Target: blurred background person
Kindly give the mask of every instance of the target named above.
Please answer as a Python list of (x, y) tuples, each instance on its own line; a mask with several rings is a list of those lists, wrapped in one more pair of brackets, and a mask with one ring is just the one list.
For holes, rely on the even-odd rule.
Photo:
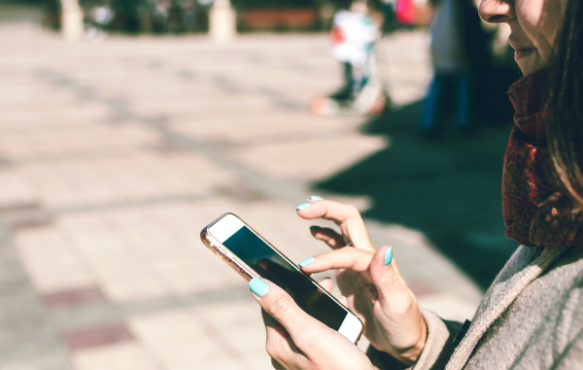
[(476, 129), (474, 113), (474, 76), (478, 73), (487, 69), (489, 57), (488, 52), (489, 36), (481, 29), (481, 22), (475, 5), (469, 0), (431, 0), (435, 10), (435, 14), (431, 29), (431, 56), (434, 74), (425, 99), (420, 125), (422, 134), (427, 137), (435, 137), (441, 134), (444, 128), (446, 108), (454, 113), (456, 129), (465, 134), (473, 134)]
[(384, 19), (382, 7), (375, 3), (358, 0), (351, 3), (349, 10), (340, 10), (334, 17), (334, 22), (331, 34), (333, 44), (332, 55), (342, 64), (343, 76), (343, 84), (341, 88), (327, 97), (317, 97), (312, 103), (312, 113), (319, 115), (330, 115), (337, 114), (341, 108), (355, 109), (360, 112), (375, 115), (382, 113), (385, 108), (387, 98), (380, 79), (378, 63), (374, 54), (375, 43), (381, 38)]
[(386, 33), (390, 33), (394, 31), (398, 28), (398, 25), (395, 12), (396, 4), (396, 0), (382, 0), (382, 9), (384, 18), (383, 27), (383, 31), (386, 35)]
[(86, 17), (85, 24), (85, 37), (88, 39), (98, 41), (104, 40), (107, 36), (107, 27), (113, 19), (114, 14), (108, 1), (99, 1), (90, 7), (88, 16)]

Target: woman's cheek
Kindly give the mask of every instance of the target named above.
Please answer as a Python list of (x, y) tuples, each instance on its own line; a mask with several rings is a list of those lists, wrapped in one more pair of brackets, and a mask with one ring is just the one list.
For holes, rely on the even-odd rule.
[(562, 10), (564, 7), (565, 0), (517, 0), (515, 6), (516, 18), (527, 36), (535, 46), (543, 60), (548, 63), (551, 55), (553, 42), (558, 29), (562, 21)]
[(539, 26), (541, 23), (543, 11), (545, 4), (545, 0), (516, 0), (515, 5), (515, 11), (517, 20), (524, 32), (535, 45), (537, 44), (537, 39), (540, 33)]

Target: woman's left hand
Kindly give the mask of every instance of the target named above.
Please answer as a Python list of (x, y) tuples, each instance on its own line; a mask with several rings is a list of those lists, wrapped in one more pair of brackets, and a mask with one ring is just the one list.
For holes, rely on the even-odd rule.
[(266, 351), (272, 359), (272, 364), (276, 370), (327, 370), (331, 369), (340, 370), (372, 370), (373, 366), (370, 361), (360, 349), (342, 335), (306, 313), (299, 307), (288, 293), (273, 283), (264, 279), (254, 278), (249, 284), (255, 298), (262, 308), (262, 314), (266, 329)]

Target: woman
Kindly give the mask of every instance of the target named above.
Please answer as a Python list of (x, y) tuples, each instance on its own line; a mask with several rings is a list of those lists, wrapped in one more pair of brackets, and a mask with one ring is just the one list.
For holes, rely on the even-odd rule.
[[(267, 338), (266, 348), (276, 369), (322, 369), (349, 370), (411, 368), (417, 369), (583, 369), (583, 133), (583, 65), (580, 54), (583, 43), (583, 6), (580, 0), (569, 0), (567, 5), (558, 0), (483, 0), (480, 6), (481, 17), (488, 22), (508, 23), (512, 31), (509, 41), (515, 51), (515, 58), (525, 77), (511, 86), (509, 94), (516, 110), (515, 121), (505, 158), (503, 180), (503, 212), (508, 235), (521, 244), (489, 288), (470, 325), (444, 321), (431, 312), (420, 310), (414, 297), (401, 277), (391, 248), (386, 246), (375, 251), (359, 214), (353, 207), (315, 198), (297, 208), (298, 214), (305, 219), (322, 218), (335, 221), (341, 227), (342, 235), (330, 229), (312, 228), (313, 235), (337, 250), (299, 263), (307, 274), (339, 268), (337, 281), (348, 305), (365, 322), (365, 334), (372, 344), (366, 356), (339, 334), (304, 313), (283, 290), (267, 281), (265, 291), (255, 297), (264, 310)], [(546, 87), (550, 72), (550, 97)], [(349, 241), (355, 248), (345, 246)]]

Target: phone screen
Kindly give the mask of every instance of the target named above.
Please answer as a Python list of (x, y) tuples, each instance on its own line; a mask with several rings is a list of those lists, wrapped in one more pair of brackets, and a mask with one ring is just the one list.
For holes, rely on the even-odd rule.
[(334, 330), (339, 330), (348, 312), (313, 283), (311, 279), (283, 258), (246, 226), (243, 226), (225, 241), (223, 243), (227, 248), (261, 276), (273, 282), (289, 293), (298, 305), (306, 312)]

